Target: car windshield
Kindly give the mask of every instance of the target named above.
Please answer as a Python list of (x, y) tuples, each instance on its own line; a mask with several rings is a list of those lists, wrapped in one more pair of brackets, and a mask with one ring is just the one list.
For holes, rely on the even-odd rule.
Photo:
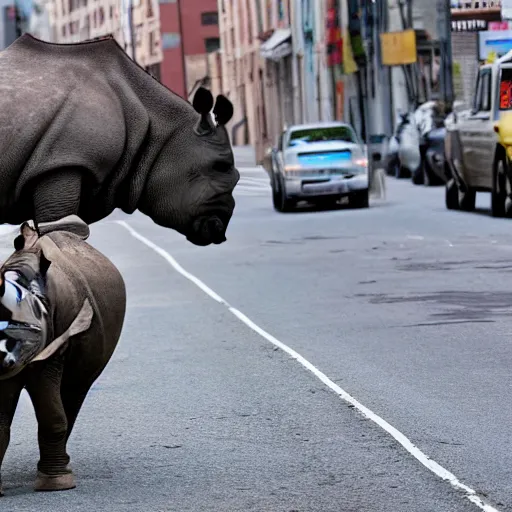
[(292, 131), (290, 135), (289, 146), (295, 146), (301, 144), (305, 144), (317, 142), (334, 141), (338, 141), (355, 143), (356, 141), (354, 133), (348, 126), (336, 126), (332, 127), (311, 128)]

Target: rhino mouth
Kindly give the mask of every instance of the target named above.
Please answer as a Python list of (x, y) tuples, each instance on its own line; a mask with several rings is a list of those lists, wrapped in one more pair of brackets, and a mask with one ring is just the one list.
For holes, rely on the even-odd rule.
[(221, 218), (224, 216), (221, 213), (209, 216), (202, 216), (198, 218), (193, 222), (191, 232), (187, 235), (187, 240), (198, 246), (207, 246), (211, 244), (219, 245), (227, 240), (225, 235), (227, 227), (227, 222)]

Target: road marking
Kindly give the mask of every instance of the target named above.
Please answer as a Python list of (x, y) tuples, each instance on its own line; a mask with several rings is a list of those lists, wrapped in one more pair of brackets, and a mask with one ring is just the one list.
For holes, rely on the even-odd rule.
[(243, 313), (232, 306), (225, 300), (194, 275), (185, 270), (169, 253), (140, 234), (127, 223), (119, 220), (115, 222), (121, 225), (134, 237), (161, 256), (180, 274), (193, 283), (211, 298), (224, 306), (236, 317), (248, 327), (275, 346), (289, 355), (317, 377), (323, 383), (345, 401), (354, 406), (361, 414), (375, 423), (389, 434), (415, 458), (428, 469), (436, 475), (447, 482), (458, 491), (462, 491), (467, 499), (485, 512), (500, 512), (477, 495), (476, 491), (463, 483), (453, 474), (426, 455), (403, 434), (375, 413), (366, 407), (332, 381), (328, 377), (302, 356), (257, 325)]
[(407, 238), (411, 240), (424, 240), (424, 238), (423, 236), (415, 235), (408, 235)]

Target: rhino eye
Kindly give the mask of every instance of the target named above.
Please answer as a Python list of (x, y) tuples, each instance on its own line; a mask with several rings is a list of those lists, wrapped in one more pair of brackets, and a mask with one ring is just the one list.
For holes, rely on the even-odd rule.
[(215, 162), (213, 166), (213, 170), (220, 172), (226, 173), (230, 171), (232, 167), (229, 163), (221, 162)]

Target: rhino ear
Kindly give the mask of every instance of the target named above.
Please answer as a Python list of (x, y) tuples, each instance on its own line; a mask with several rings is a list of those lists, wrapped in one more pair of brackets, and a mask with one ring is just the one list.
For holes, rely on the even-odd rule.
[(216, 120), (218, 124), (223, 126), (227, 124), (232, 118), (234, 113), (234, 108), (232, 102), (228, 98), (223, 95), (218, 95), (213, 112), (215, 116)]
[(203, 134), (210, 133), (212, 129), (212, 125), (210, 121), (210, 113), (212, 109), (214, 102), (213, 96), (210, 91), (205, 88), (200, 87), (194, 96), (193, 102), (193, 106), (196, 111), (201, 115), (201, 120), (199, 121), (198, 132)]
[(196, 111), (203, 116), (208, 115), (212, 109), (214, 104), (214, 100), (212, 95), (210, 91), (204, 87), (200, 87), (194, 96), (193, 102), (193, 106)]

